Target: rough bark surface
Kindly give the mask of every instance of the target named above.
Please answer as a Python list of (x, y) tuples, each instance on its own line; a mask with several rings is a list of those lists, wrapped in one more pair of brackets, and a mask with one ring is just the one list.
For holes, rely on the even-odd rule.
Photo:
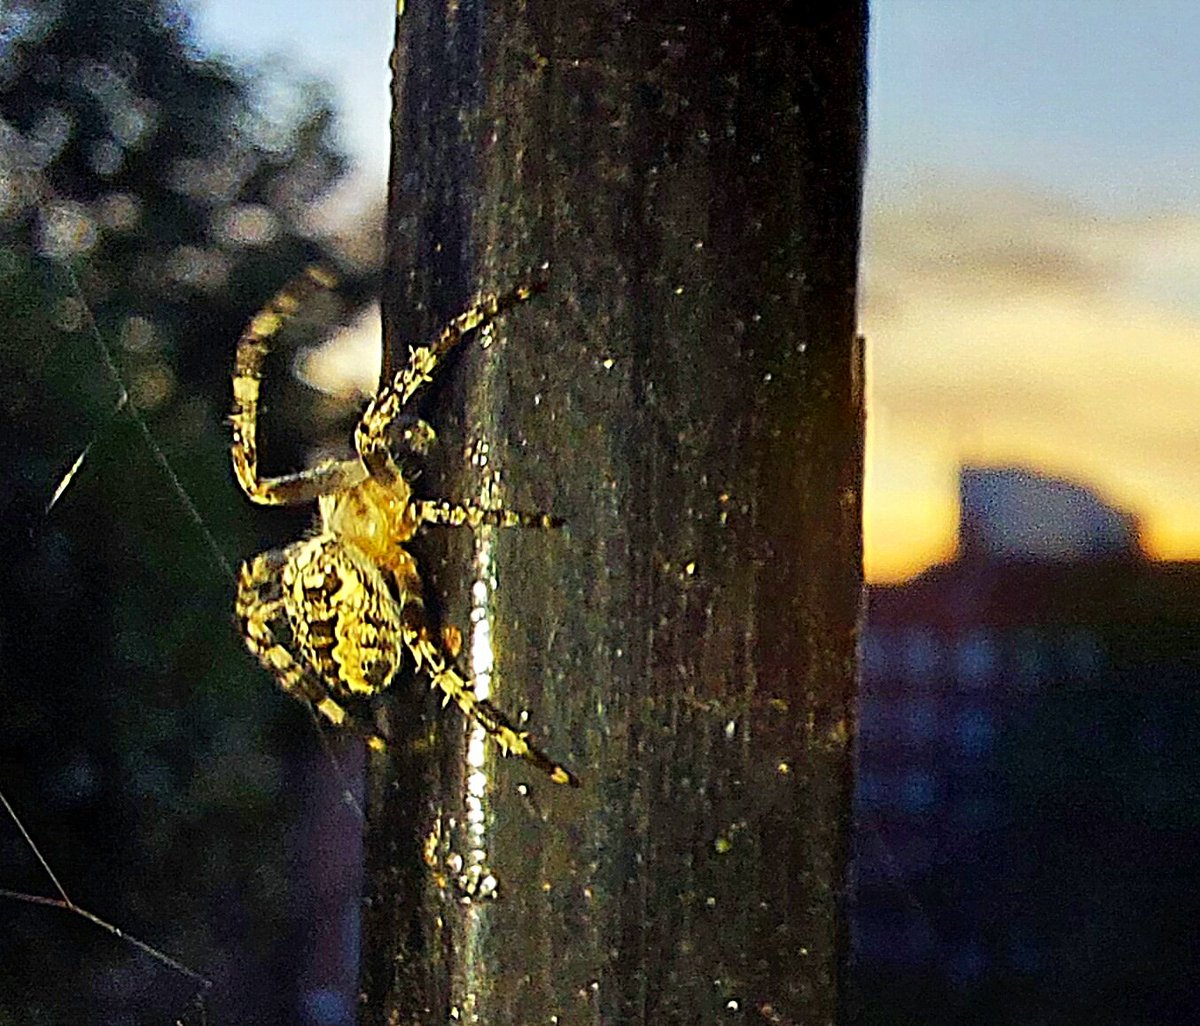
[(411, 4), (399, 22), (385, 338), (392, 362), (480, 291), (542, 276), (549, 291), (502, 320), (489, 349), (473, 342), (449, 361), (423, 412), (439, 431), (439, 448), (417, 486), (425, 494), (478, 499), (496, 470), (507, 505), (564, 515), (566, 531), (426, 532), (426, 577), (446, 620), (471, 633), (471, 596), (491, 627), (494, 702), (530, 714), (530, 729), (584, 780), (578, 791), (553, 785), (519, 762), (490, 760), (473, 779), (461, 721), (422, 695), (397, 696), (387, 714), (409, 743), (371, 767), (362, 1019), (366, 1023), (690, 1023), (830, 1024), (838, 1020), (856, 641), (861, 579), (862, 361), (854, 321), (864, 123), (865, 5), (519, 2)]

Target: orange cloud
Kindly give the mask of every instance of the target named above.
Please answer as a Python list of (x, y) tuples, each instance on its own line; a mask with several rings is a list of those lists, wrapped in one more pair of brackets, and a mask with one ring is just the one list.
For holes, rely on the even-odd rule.
[(1011, 462), (1030, 465), (1095, 485), (1141, 516), (1152, 555), (1175, 558), (1200, 558), (1200, 298), (1173, 283), (1200, 280), (1200, 216), (1113, 217), (1014, 188), (977, 188), (930, 180), (891, 195), (876, 196), (868, 207), (861, 325), (868, 339), (869, 392), (867, 549), (868, 577), (889, 580), (943, 556), (953, 545), (957, 466), (967, 462)]

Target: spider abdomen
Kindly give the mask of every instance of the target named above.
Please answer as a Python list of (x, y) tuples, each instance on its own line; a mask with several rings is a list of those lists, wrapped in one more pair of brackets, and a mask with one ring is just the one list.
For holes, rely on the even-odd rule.
[(282, 573), (283, 594), (295, 641), (296, 655), (315, 672), (332, 694), (345, 696), (372, 696), (388, 686), (403, 659), (402, 602), (396, 600), (380, 568), (356, 547), (329, 534), (322, 534), (288, 547)]

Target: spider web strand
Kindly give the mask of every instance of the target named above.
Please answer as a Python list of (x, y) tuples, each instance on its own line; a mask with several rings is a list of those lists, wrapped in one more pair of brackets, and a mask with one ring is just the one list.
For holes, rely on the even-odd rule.
[(0, 887), (0, 897), (29, 904), (57, 908), (79, 916), (180, 974), (200, 984), (199, 994), (211, 988), (212, 982), (202, 975), (171, 956), (125, 931), (73, 902), (5, 794), (0, 790), (0, 802), (61, 897), (57, 898), (30, 894)]
[[(30, 849), (60, 895), (62, 900), (67, 905), (73, 907), (73, 903), (62, 885), (4, 793), (0, 790), (0, 801), (16, 826)], [(45, 899), (52, 901), (56, 899)]]
[[(73, 266), (66, 264), (65, 271), (72, 289), (78, 297), (82, 305), (90, 336), (99, 354), (106, 371), (119, 390), (119, 396), (113, 410), (113, 416), (124, 410), (139, 431), (151, 455), (171, 485), (180, 503), (204, 540), (214, 562), (230, 581), (234, 578), (232, 566), (204, 521), (199, 511), (159, 445), (154, 438), (144, 418), (132, 400), (110, 349), (103, 339), (91, 308), (84, 294)], [(58, 501), (82, 466), (90, 449), (106, 425), (101, 425), (54, 492), (47, 511)]]

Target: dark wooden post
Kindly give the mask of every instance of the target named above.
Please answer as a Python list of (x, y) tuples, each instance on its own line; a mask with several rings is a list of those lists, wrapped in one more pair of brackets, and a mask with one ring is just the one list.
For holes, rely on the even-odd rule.
[(548, 293), (504, 318), (489, 349), (473, 343), (452, 360), (425, 413), (439, 430), (440, 448), (418, 485), (425, 493), (477, 499), (490, 489), (515, 508), (545, 508), (568, 518), (566, 532), (426, 533), (430, 587), (471, 642), (471, 616), (490, 625), (493, 700), (523, 711), (545, 747), (583, 777), (579, 791), (557, 786), (511, 760), (468, 767), (462, 722), (422, 696), (396, 697), (390, 716), (412, 743), (372, 767), (362, 1022), (373, 1023), (835, 1023), (839, 1014), (856, 634), (861, 582), (862, 375), (854, 317), (864, 125), (865, 3), (707, 5), (520, 0), (412, 3), (399, 22), (385, 338), (394, 362), (480, 290), (506, 287), (544, 264)]

